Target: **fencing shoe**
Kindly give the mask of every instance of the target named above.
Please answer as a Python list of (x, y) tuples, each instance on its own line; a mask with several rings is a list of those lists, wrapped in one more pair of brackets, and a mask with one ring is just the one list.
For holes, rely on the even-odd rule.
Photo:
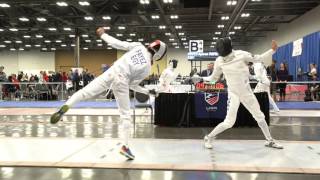
[(265, 144), (266, 147), (274, 148), (279, 149), (283, 149), (283, 146), (281, 144), (277, 143), (272, 139), (273, 140), (267, 140)]
[(55, 124), (59, 121), (60, 121), (63, 115), (69, 110), (69, 106), (67, 105), (63, 105), (58, 112), (55, 113), (51, 116), (50, 121), (51, 124)]
[(134, 160), (135, 158), (135, 157), (131, 152), (128, 146), (127, 148), (125, 145), (123, 145), (120, 150), (120, 154), (126, 157), (127, 158), (129, 159), (127, 160)]
[(212, 149), (213, 148), (212, 143), (212, 141), (215, 139), (213, 137), (205, 136), (204, 139), (204, 144), (205, 148), (210, 149)]

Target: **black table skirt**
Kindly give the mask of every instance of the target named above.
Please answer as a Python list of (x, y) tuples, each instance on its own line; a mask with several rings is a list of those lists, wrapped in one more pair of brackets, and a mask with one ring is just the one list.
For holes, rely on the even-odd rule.
[[(223, 119), (206, 119), (201, 119), (195, 118), (194, 97), (194, 93), (179, 93), (175, 94), (167, 93), (162, 93), (155, 99), (155, 124), (160, 126), (179, 127), (195, 127), (199, 126), (206, 127), (213, 127), (223, 121)], [(237, 119), (234, 127), (256, 127), (257, 125), (251, 114), (247, 111), (245, 107), (241, 104), (238, 110)], [(266, 118), (267, 123), (269, 124), (269, 118), (270, 120), (269, 111), (269, 102), (267, 93), (254, 93), (260, 105), (260, 108), (264, 114)]]

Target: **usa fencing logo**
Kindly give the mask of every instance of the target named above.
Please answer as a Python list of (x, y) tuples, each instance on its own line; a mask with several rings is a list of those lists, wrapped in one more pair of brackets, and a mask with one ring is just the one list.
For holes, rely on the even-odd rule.
[(205, 93), (205, 100), (208, 104), (212, 106), (212, 105), (216, 104), (219, 100), (219, 93)]

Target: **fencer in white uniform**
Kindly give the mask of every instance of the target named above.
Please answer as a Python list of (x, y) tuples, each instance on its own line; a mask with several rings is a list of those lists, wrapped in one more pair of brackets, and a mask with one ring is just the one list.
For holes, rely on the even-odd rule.
[(169, 66), (162, 72), (160, 77), (159, 79), (158, 92), (160, 92), (171, 93), (173, 90), (171, 85), (170, 84), (177, 78), (177, 74), (173, 71), (177, 68), (178, 62), (178, 61), (174, 59), (169, 61)]
[(132, 128), (130, 106), (129, 89), (149, 95), (155, 95), (158, 93), (154, 90), (149, 90), (140, 86), (139, 83), (145, 79), (150, 73), (152, 64), (154, 60), (156, 61), (162, 59), (167, 50), (167, 45), (159, 40), (152, 42), (147, 48), (140, 43), (136, 42), (129, 42), (121, 41), (105, 33), (104, 28), (97, 28), (97, 35), (108, 44), (114, 48), (127, 51), (124, 55), (115, 62), (110, 68), (72, 96), (60, 109), (60, 110), (52, 115), (50, 120), (52, 124), (57, 123), (68, 109), (78, 102), (84, 100), (93, 98), (105, 92), (109, 89), (113, 90), (120, 114), (120, 118), (122, 126), (122, 133), (124, 140), (124, 144), (119, 151), (129, 159), (134, 159), (134, 156), (128, 148), (128, 141), (130, 134), (131, 126)]
[(263, 62), (258, 62), (253, 64), (254, 70), (255, 75), (254, 76), (255, 78), (258, 82), (254, 90), (255, 93), (263, 92), (267, 92), (268, 94), (269, 103), (272, 105), (273, 109), (275, 112), (279, 112), (280, 111), (278, 107), (271, 96), (270, 91), (270, 81), (268, 77), (267, 76), (267, 72), (265, 67), (263, 64)]
[(213, 131), (204, 138), (204, 144), (206, 148), (211, 149), (212, 147), (212, 142), (216, 136), (227, 129), (232, 127), (236, 121), (237, 111), (241, 102), (252, 115), (257, 122), (263, 133), (267, 141), (264, 146), (281, 149), (283, 148), (280, 144), (275, 142), (271, 136), (269, 130), (267, 123), (266, 123), (264, 114), (261, 112), (259, 104), (256, 98), (251, 89), (249, 82), (249, 77), (248, 62), (260, 62), (267, 59), (271, 56), (273, 52), (277, 50), (277, 45), (275, 41), (272, 41), (272, 48), (263, 54), (254, 56), (249, 53), (245, 51), (237, 50), (233, 50), (231, 40), (230, 38), (222, 38), (217, 41), (216, 46), (217, 51), (220, 56), (216, 59), (214, 71), (211, 76), (205, 77), (191, 77), (194, 83), (198, 82), (202, 80), (207, 81), (217, 81), (222, 73), (224, 74), (227, 83), (228, 89), (228, 103), (227, 114), (223, 122), (216, 126)]

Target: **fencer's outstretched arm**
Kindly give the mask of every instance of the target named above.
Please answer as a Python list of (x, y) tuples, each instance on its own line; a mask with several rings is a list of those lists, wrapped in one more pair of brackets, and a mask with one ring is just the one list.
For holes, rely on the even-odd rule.
[(139, 92), (144, 94), (149, 95), (149, 89), (146, 88), (139, 85), (140, 84), (140, 80), (139, 82), (137, 81), (132, 81), (134, 82), (130, 83), (129, 88), (134, 91)]
[(270, 57), (271, 59), (273, 53), (275, 53), (278, 48), (277, 42), (273, 40), (272, 39), (271, 49), (270, 49), (262, 54), (258, 55), (254, 55), (252, 56), (249, 52), (247, 55), (248, 57), (246, 59), (247, 62), (254, 62), (252, 63), (261, 62), (265, 62), (269, 60), (270, 60)]
[(211, 75), (206, 77), (203, 77), (203, 80), (206, 81), (216, 81), (214, 82), (218, 81), (222, 73), (222, 70), (220, 65), (221, 57), (218, 57), (217, 61), (216, 59), (215, 67)]
[(137, 46), (143, 44), (136, 42), (128, 42), (119, 40), (105, 33), (105, 30), (101, 27), (99, 28), (98, 28), (96, 32), (98, 36), (112, 47), (116, 49), (118, 49), (128, 51)]

